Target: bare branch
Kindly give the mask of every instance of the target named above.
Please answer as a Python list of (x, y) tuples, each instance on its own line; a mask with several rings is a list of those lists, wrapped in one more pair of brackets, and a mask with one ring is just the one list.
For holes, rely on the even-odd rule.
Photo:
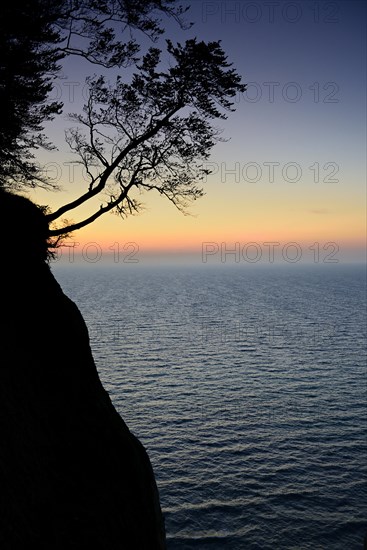
[(127, 156), (130, 151), (137, 148), (140, 144), (154, 136), (170, 119), (175, 113), (181, 109), (182, 105), (178, 105), (167, 114), (162, 120), (158, 121), (155, 127), (147, 131), (137, 138), (131, 141), (109, 166), (107, 166), (103, 173), (99, 177), (99, 182), (97, 186), (82, 195), (77, 199), (61, 207), (53, 213), (46, 215), (49, 222), (56, 220), (67, 212), (76, 208), (97, 195), (104, 189), (109, 178), (122, 160)]
[[(133, 202), (128, 198), (128, 194), (131, 188), (137, 184), (137, 175), (138, 177), (140, 166), (134, 172), (130, 180), (129, 184), (123, 187), (121, 192), (117, 198), (111, 197), (107, 205), (101, 205), (99, 209), (95, 213), (81, 221), (64, 226), (57, 229), (49, 229), (49, 237), (57, 237), (66, 233), (69, 234), (74, 231), (90, 224), (104, 214), (121, 205), (124, 199), (127, 199), (128, 207), (131, 212)], [(123, 212), (120, 206), (120, 214)]]

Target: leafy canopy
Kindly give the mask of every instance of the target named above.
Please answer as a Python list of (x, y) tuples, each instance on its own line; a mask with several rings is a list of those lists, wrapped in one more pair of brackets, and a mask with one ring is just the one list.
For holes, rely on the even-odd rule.
[[(59, 62), (66, 56), (77, 55), (104, 69), (121, 68), (113, 84), (103, 75), (88, 78), (89, 96), (82, 113), (71, 113), (70, 118), (75, 125), (67, 131), (66, 140), (78, 162), (83, 165), (89, 180), (85, 190), (78, 198), (49, 214), (50, 235), (57, 239), (92, 222), (106, 212), (114, 211), (123, 217), (140, 209), (139, 195), (144, 191), (154, 190), (167, 198), (183, 212), (189, 203), (204, 194), (200, 185), (208, 172), (203, 166), (216, 142), (221, 139), (214, 120), (224, 119), (233, 108), (233, 96), (245, 89), (240, 77), (228, 61), (219, 41), (207, 43), (191, 39), (182, 44), (167, 40), (165, 53), (170, 59), (168, 67), (163, 64), (161, 48), (152, 47), (142, 56), (138, 41), (130, 31), (137, 30), (155, 40), (164, 31), (157, 13), (172, 16), (182, 26), (184, 9), (171, 0), (154, 0), (137, 3), (129, 0), (77, 1), (69, 2), (36, 0), (39, 9), (35, 10), (34, 3), (0, 8), (6, 15), (1, 41), (5, 52), (0, 69), (0, 97), (9, 114), (1, 123), (1, 149), (0, 186), (49, 185), (35, 164), (34, 150), (39, 147), (52, 147), (42, 132), (44, 123), (60, 113), (63, 104), (47, 100), (60, 67)], [(100, 207), (88, 217), (74, 222), (65, 221), (63, 216), (98, 196), (101, 200)], [(132, 65), (136, 68), (128, 80), (121, 70)], [(31, 33), (25, 19), (32, 13), (32, 29)]]

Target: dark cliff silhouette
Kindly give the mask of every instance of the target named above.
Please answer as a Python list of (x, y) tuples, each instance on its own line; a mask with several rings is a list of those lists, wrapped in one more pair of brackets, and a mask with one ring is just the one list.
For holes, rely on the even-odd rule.
[(90, 348), (87, 328), (77, 307), (62, 291), (47, 265), (47, 223), (43, 211), (26, 199), (0, 191), (0, 226), (2, 238), (1, 301), (0, 434), (0, 546), (2, 550), (34, 547), (38, 549), (59, 550), (90, 548), (107, 549), (152, 550), (165, 548), (163, 522), (156, 485), (149, 459), (142, 445), (131, 433), (113, 406), (99, 379)]

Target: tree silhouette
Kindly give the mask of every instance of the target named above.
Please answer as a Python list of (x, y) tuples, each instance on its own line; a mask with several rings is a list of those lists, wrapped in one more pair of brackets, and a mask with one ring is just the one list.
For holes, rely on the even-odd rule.
[(0, 103), (1, 107), (0, 128), (0, 186), (20, 188), (24, 186), (50, 185), (44, 177), (35, 162), (34, 150), (40, 147), (52, 148), (43, 132), (43, 123), (61, 111), (62, 104), (56, 101), (48, 102), (48, 96), (52, 88), (53, 75), (60, 69), (58, 63), (62, 56), (55, 46), (59, 39), (58, 31), (53, 28), (51, 23), (56, 19), (58, 10), (57, 2), (47, 4), (42, 0), (32, 2), (5, 2), (0, 5)]
[[(137, 5), (129, 0), (110, 0), (99, 2), (92, 0), (71, 0), (67, 2), (60, 0), (31, 0), (20, 2), (8, 2), (0, 4), (0, 104), (1, 108), (0, 129), (0, 187), (16, 188), (40, 186), (54, 187), (44, 174), (35, 157), (35, 151), (40, 147), (48, 149), (54, 148), (43, 132), (45, 122), (51, 120), (62, 111), (62, 101), (49, 101), (49, 95), (53, 88), (54, 80), (61, 68), (60, 61), (67, 56), (80, 56), (95, 64), (110, 68), (126, 66), (138, 59), (139, 44), (131, 33), (135, 30), (142, 32), (154, 40), (163, 32), (157, 13), (166, 13), (179, 21), (184, 9), (173, 5), (175, 0), (143, 0)], [(120, 39), (128, 33), (129, 39)]]
[[(123, 217), (140, 209), (139, 195), (144, 191), (154, 190), (168, 198), (179, 210), (184, 210), (189, 203), (204, 194), (199, 184), (208, 173), (203, 164), (221, 133), (214, 125), (215, 119), (226, 119), (226, 112), (233, 109), (233, 97), (244, 88), (240, 77), (228, 62), (219, 42), (206, 43), (191, 39), (180, 45), (166, 40), (167, 53), (170, 57), (169, 68), (164, 68), (160, 48), (152, 47), (142, 56), (138, 41), (130, 31), (141, 31), (154, 40), (163, 33), (162, 24), (157, 14), (165, 13), (175, 18), (181, 26), (185, 25), (182, 16), (185, 11), (172, 0), (153, 0), (136, 3), (129, 0), (79, 1), (64, 4), (59, 1), (36, 0), (40, 9), (36, 13), (30, 2), (23, 8), (4, 8), (10, 21), (12, 12), (23, 22), (31, 8), (36, 22), (31, 34), (18, 30), (14, 20), (2, 38), (5, 50), (12, 53), (15, 44), (25, 62), (13, 65), (7, 60), (1, 78), (0, 87), (10, 114), (3, 124), (2, 141), (6, 144), (2, 151), (4, 162), (0, 174), (0, 185), (48, 185), (34, 162), (34, 149), (41, 146), (52, 147), (41, 132), (43, 123), (59, 113), (62, 107), (61, 102), (47, 102), (53, 79), (60, 68), (58, 62), (65, 56), (76, 55), (107, 69), (135, 65), (135, 72), (128, 81), (119, 75), (112, 86), (103, 75), (88, 78), (89, 96), (82, 113), (72, 113), (69, 118), (78, 125), (67, 131), (66, 139), (78, 162), (83, 165), (89, 180), (85, 191), (75, 200), (48, 214), (51, 236), (57, 242), (60, 237), (89, 224), (108, 211), (114, 211)], [(101, 204), (89, 217), (73, 222), (64, 221), (63, 216), (98, 196)], [(124, 40), (127, 30), (131, 34)]]

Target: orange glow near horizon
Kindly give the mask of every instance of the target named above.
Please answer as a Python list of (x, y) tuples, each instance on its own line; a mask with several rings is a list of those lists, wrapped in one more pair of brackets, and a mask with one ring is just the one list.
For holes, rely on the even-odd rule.
[[(366, 219), (364, 203), (355, 185), (316, 186), (311, 184), (298, 185), (254, 185), (236, 184), (232, 182), (222, 184), (215, 180), (203, 185), (206, 195), (189, 208), (189, 215), (183, 215), (168, 201), (152, 193), (143, 196), (145, 207), (141, 213), (123, 220), (108, 213), (88, 226), (75, 232), (70, 240), (78, 244), (74, 250), (94, 242), (106, 253), (112, 254), (116, 242), (121, 249), (128, 243), (135, 243), (142, 253), (199, 253), (203, 243), (213, 242), (231, 249), (237, 242), (241, 248), (247, 243), (256, 242), (261, 246), (268, 242), (278, 242), (282, 245), (293, 241), (305, 249), (318, 242), (321, 248), (328, 242), (336, 243), (340, 250), (352, 251), (364, 262)], [(73, 198), (70, 193), (46, 193), (39, 190), (30, 197), (40, 204), (49, 204), (54, 209)], [(78, 220), (89, 216), (91, 210), (84, 206), (79, 211), (70, 215), (70, 219)], [(78, 192), (74, 187), (73, 194)]]
[(72, 239), (83, 244), (89, 242), (97, 242), (102, 249), (107, 251), (116, 241), (121, 246), (129, 242), (136, 242), (140, 249), (151, 252), (158, 251), (200, 251), (203, 242), (225, 242), (228, 247), (239, 241), (240, 245), (250, 242), (262, 243), (272, 241), (283, 243), (296, 241), (301, 246), (311, 246), (315, 241), (322, 245), (328, 242), (336, 242), (340, 247), (357, 248), (364, 248), (365, 222), (363, 203), (356, 204), (350, 199), (348, 204), (345, 197), (327, 202), (327, 209), (322, 201), (317, 205), (296, 202), (284, 197), (280, 200), (255, 201), (253, 196), (250, 204), (246, 204), (243, 197), (242, 202), (230, 196), (221, 201), (209, 194), (190, 209), (194, 216), (185, 216), (180, 213), (170, 204), (162, 200), (137, 216), (122, 220), (115, 216), (107, 215), (93, 224), (75, 232)]

